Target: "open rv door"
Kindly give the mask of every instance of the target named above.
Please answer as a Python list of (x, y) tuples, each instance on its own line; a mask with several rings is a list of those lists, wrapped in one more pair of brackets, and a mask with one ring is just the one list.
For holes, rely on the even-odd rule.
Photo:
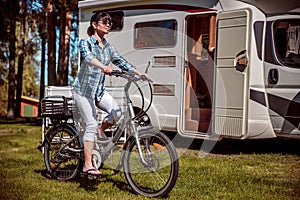
[(217, 17), (217, 37), (216, 54), (215, 85), (214, 108), (213, 117), (214, 121), (213, 128), (213, 132), (218, 135), (224, 136), (241, 138), (247, 134), (248, 91), (249, 87), (248, 81), (249, 77), (249, 62), (251, 18), (251, 11), (247, 9), (240, 10), (224, 11), (219, 13)]

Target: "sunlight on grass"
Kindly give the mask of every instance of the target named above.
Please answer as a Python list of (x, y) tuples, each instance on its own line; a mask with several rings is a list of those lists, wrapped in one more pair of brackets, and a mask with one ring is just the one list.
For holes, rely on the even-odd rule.
[[(184, 150), (180, 160), (180, 168), (178, 180), (173, 190), (166, 199), (205, 199), (209, 200), (216, 199), (260, 199), (281, 199), (288, 200), (300, 198), (300, 157), (296, 155), (286, 154), (234, 154), (230, 155), (212, 154), (208, 154), (205, 158), (200, 158), (199, 151), (191, 150)], [(50, 179), (49, 175), (45, 171), (42, 153), (36, 149), (40, 145), (41, 131), (41, 127), (37, 126), (15, 125), (0, 125), (0, 189), (1, 199), (128, 199), (132, 200), (137, 199), (147, 199), (133, 194), (122, 172), (117, 174), (114, 173), (112, 165), (116, 165), (118, 156), (117, 154), (112, 161), (107, 163), (102, 170), (103, 176), (97, 180), (91, 181), (83, 178), (79, 178), (70, 182), (62, 182)]]

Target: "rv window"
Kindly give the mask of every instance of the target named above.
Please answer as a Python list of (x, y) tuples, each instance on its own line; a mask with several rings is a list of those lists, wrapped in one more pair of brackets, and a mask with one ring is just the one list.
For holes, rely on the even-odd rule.
[(137, 23), (135, 26), (135, 34), (134, 38), (135, 38), (134, 44), (135, 48), (139, 49), (140, 48), (148, 48), (167, 47), (171, 47), (175, 46), (176, 42), (176, 36), (177, 24), (176, 20), (167, 20), (163, 21), (155, 21), (151, 22)]
[(278, 58), (284, 65), (292, 67), (300, 67), (300, 22), (299, 20), (295, 20), (289, 19), (291, 20), (282, 20), (275, 22), (273, 27), (276, 53)]

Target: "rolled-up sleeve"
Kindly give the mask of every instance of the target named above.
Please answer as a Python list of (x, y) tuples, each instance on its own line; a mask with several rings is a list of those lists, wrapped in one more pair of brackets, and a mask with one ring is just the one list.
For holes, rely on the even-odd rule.
[(111, 45), (110, 44), (111, 55), (112, 57), (111, 62), (118, 67), (123, 70), (130, 72), (136, 68), (136, 67), (131, 64), (119, 54), (115, 48)]
[(82, 41), (81, 39), (79, 43), (79, 47), (81, 58), (82, 59), (83, 59), (89, 63), (90, 63), (93, 58), (95, 58), (95, 57), (92, 52), (91, 49), (91, 45), (87, 39), (82, 39)]

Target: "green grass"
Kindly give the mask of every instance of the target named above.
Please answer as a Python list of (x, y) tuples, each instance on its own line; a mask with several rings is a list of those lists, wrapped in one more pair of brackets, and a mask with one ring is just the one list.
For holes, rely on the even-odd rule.
[[(260, 199), (264, 199), (268, 200), (273, 199), (279, 200), (300, 199), (300, 159), (299, 155), (275, 153), (241, 153), (228, 155), (222, 154), (210, 154), (202, 159), (199, 155), (199, 150), (184, 150), (183, 154), (180, 158), (180, 172), (178, 180), (173, 190), (166, 199), (207, 199), (211, 200), (220, 199)], [(0, 199), (103, 199), (128, 199), (133, 200), (146, 198), (132, 193), (122, 173), (114, 174), (110, 168), (106, 167), (102, 169), (103, 175), (100, 179), (92, 181), (80, 178), (71, 182), (62, 182), (50, 179), (49, 175), (45, 171), (42, 153), (36, 149), (40, 143), (41, 137), (41, 127), (37, 126), (9, 124), (11, 125), (0, 124)]]

